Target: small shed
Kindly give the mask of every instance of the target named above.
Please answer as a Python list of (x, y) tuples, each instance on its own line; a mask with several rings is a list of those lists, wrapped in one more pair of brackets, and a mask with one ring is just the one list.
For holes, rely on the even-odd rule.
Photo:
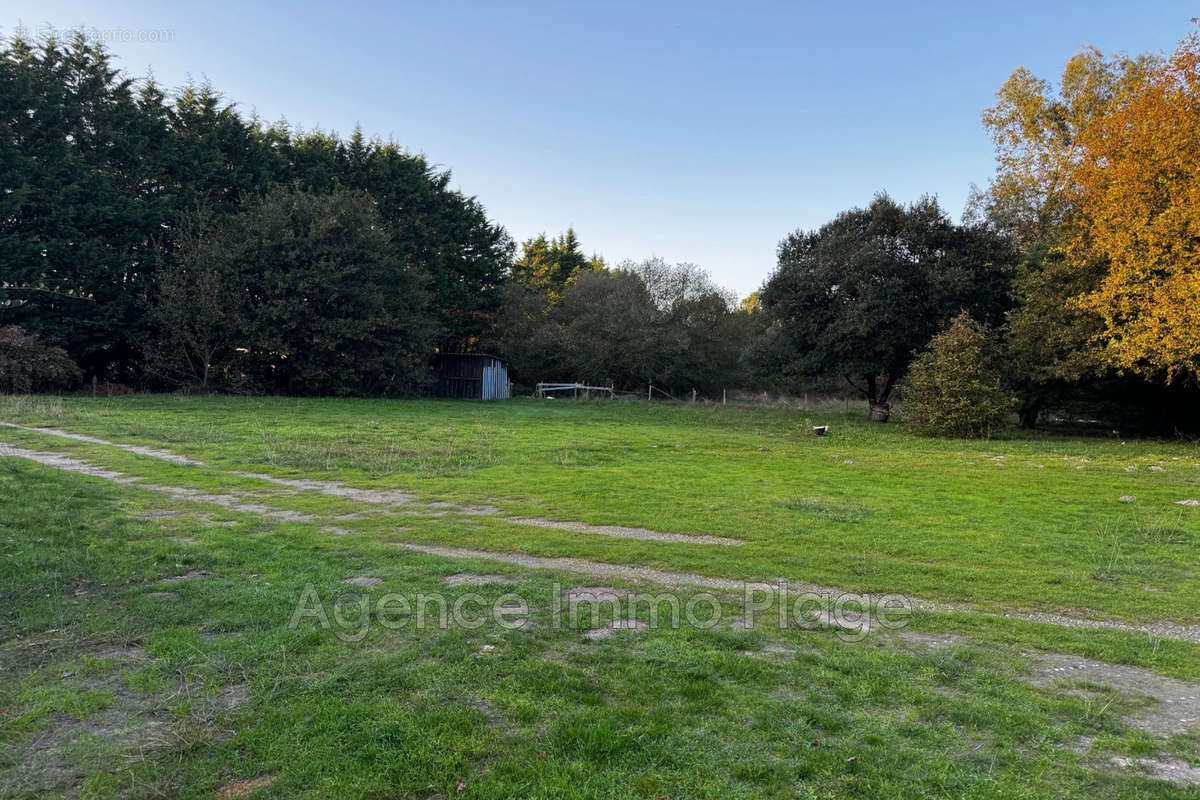
[(456, 398), (489, 400), (510, 398), (510, 391), (507, 368), (501, 359), (485, 354), (437, 354), (430, 365), (431, 392), (434, 396)]

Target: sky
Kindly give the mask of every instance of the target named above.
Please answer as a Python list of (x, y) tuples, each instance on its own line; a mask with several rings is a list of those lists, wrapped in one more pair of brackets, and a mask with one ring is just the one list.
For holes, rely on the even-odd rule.
[(836, 2), (457, 2), (453, 0), (327, 4), (306, 2), (0, 0), (0, 31), (85, 28), (106, 43), (122, 69), (134, 76), (152, 75), (168, 88), (206, 79), (244, 113), (347, 135), (359, 124), (367, 135), (391, 139), (453, 173), (453, 186), (477, 198), (517, 241), (574, 227), (586, 251), (611, 263), (654, 256), (701, 265), (721, 284), (743, 296), (758, 288), (774, 267), (777, 243), (793, 229), (815, 229), (844, 209), (867, 204), (881, 190), (906, 203), (932, 193), (954, 219), (961, 215), (971, 183), (985, 185), (994, 171), (993, 147), (979, 117), (1011, 71), (1022, 65), (1053, 81), (1068, 57), (1087, 44), (1109, 52), (1171, 51), (1200, 10), (1181, 0), (1146, 2)]

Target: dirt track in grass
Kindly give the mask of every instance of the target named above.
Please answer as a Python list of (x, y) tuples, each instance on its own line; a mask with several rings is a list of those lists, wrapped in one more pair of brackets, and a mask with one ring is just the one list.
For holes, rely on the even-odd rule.
[(1034, 665), (1034, 672), (1029, 680), (1033, 685), (1041, 687), (1066, 686), (1069, 693), (1087, 696), (1090, 690), (1082, 685), (1108, 687), (1125, 697), (1150, 698), (1154, 703), (1137, 709), (1124, 716), (1128, 724), (1158, 736), (1181, 734), (1200, 724), (1200, 687), (1161, 675), (1141, 667), (1108, 663), (1060, 653), (1027, 653)]
[(0, 443), (0, 456), (18, 457), (61, 470), (126, 485), (136, 484), (137, 488), (165, 494), (175, 499), (218, 506), (228, 510), (254, 514), (291, 522), (309, 521), (315, 519), (313, 515), (286, 509), (281, 509), (248, 500), (238, 495), (210, 493), (188, 488), (145, 483), (142, 478), (98, 467), (84, 461), (59, 454), (33, 451)]
[(203, 466), (204, 462), (161, 449), (129, 444), (117, 443), (95, 437), (70, 432), (54, 428), (30, 427), (0, 420), (0, 426), (50, 435), (81, 442), (115, 447), (136, 454), (146, 456), (181, 465), (194, 466)]
[(596, 526), (577, 522), (559, 521), (542, 518), (504, 518), (504, 521), (514, 524), (536, 527), (550, 528), (575, 532), (607, 536), (615, 538), (626, 538), (642, 540), (698, 544), (709, 544), (727, 546), (738, 546), (744, 544), (741, 540), (725, 537), (698, 534), (694, 535), (688, 534), (666, 533), (646, 529), (621, 526)]
[[(536, 569), (562, 570), (599, 578), (615, 578), (672, 587), (687, 586), (742, 593), (751, 581), (566, 557), (549, 558), (524, 554), (395, 541), (397, 547), (442, 557), (492, 561)], [(320, 519), (313, 514), (274, 507), (232, 494), (214, 494), (192, 489), (144, 483), (142, 478), (99, 467), (61, 454), (33, 451), (0, 442), (0, 455), (27, 459), (46, 466), (151, 491), (160, 492), (178, 500), (215, 505), (230, 510), (288, 521), (308, 522)], [(1136, 623), (1057, 613), (1008, 608), (998, 615), (961, 603), (943, 603), (908, 597), (911, 608), (937, 612), (964, 612), (1006, 617), (1069, 628), (1121, 630), (1200, 644), (1200, 625), (1156, 621)], [(241, 477), (263, 480), (297, 489), (321, 492), (363, 503), (417, 504), (417, 497), (408, 493), (386, 491), (393, 500), (384, 500), (385, 491), (354, 489), (334, 482), (279, 478), (255, 473), (231, 473)], [(666, 541), (711, 544), (722, 538), (662, 533), (642, 529), (596, 526), (531, 518), (499, 518), (506, 522), (628, 538), (672, 537)], [(843, 602), (861, 602), (869, 598), (840, 588), (787, 580), (789, 591), (814, 593)], [(478, 507), (438, 502), (437, 507), (445, 512), (479, 513)], [(118, 444), (88, 437), (82, 440), (129, 449)], [(26, 428), (38, 433), (49, 429)], [(777, 581), (763, 581), (774, 586)]]

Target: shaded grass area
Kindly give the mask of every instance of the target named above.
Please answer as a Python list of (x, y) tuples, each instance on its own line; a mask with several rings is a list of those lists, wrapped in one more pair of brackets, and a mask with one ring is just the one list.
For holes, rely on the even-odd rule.
[[(202, 488), (246, 488), (246, 483), (223, 473), (230, 468), (345, 481), (354, 485), (411, 489), (433, 498), (494, 504), (509, 513), (741, 538), (747, 545), (722, 551), (660, 543), (612, 542), (488, 522), (473, 530), (429, 529), (420, 541), (644, 563), (710, 574), (759, 579), (786, 577), (866, 591), (902, 591), (926, 597), (996, 606), (1084, 610), (1129, 620), (1193, 620), (1200, 603), (1200, 510), (1174, 504), (1200, 494), (1200, 452), (1195, 444), (1044, 437), (973, 443), (915, 438), (896, 425), (872, 425), (839, 405), (792, 409), (535, 401), (489, 404), (447, 402), (138, 397), (128, 399), (0, 400), (0, 418), (51, 424), (120, 441), (162, 446), (208, 461), (212, 470), (177, 468), (44, 436), (6, 431), (1, 438), (24, 446), (73, 451), (140, 474)], [(293, 507), (328, 508), (331, 497), (289, 500)], [(811, 436), (810, 422), (833, 424), (827, 437)], [(360, 526), (384, 531), (391, 522), (377, 520)]]
[[(33, 779), (46, 795), (206, 797), (235, 785), (255, 788), (261, 797), (709, 797), (713, 798), (952, 797), (1196, 797), (1197, 793), (1110, 768), (1104, 756), (1068, 750), (1083, 735), (1104, 752), (1135, 756), (1165, 749), (1195, 762), (1200, 756), (1195, 737), (1156, 741), (1122, 723), (1123, 699), (1102, 703), (1026, 684), (1021, 649), (1054, 641), (1049, 627), (919, 614), (914, 626), (968, 631), (971, 636), (935, 653), (883, 635), (850, 644), (827, 631), (653, 629), (597, 641), (551, 624), (548, 599), (553, 576), (398, 552), (380, 536), (329, 537), (314, 524), (271, 522), (167, 499), (3, 458), (0, 474), (0, 796), (27, 796)], [(359, 643), (347, 644), (312, 620), (286, 625), (307, 584), (329, 601), (349, 590), (376, 598), (386, 591), (443, 593), (451, 600), (469, 589), (490, 599), (512, 590), (530, 598), (535, 626), (526, 630), (374, 628)], [(447, 588), (443, 576), (471, 569), (509, 574), (515, 584)], [(19, 767), (32, 761), (36, 742), (53, 742), (61, 752), (34, 778)], [(1061, 632), (1064, 638), (1137, 647), (1138, 637), (1105, 632)], [(1196, 649), (1177, 650), (1164, 645), (1166, 663), (1196, 664)], [(378, 575), (384, 583), (360, 591), (341, 582), (352, 575)], [(409, 533), (428, 537), (448, 520), (414, 519)], [(210, 571), (204, 580), (161, 583), (190, 570)], [(166, 589), (176, 596), (165, 600), (145, 596)]]

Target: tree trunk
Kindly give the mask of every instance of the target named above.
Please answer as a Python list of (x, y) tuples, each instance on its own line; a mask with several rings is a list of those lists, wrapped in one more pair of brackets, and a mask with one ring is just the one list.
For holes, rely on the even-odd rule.
[(1037, 402), (1022, 403), (1018, 411), (1019, 419), (1019, 423), (1022, 428), (1031, 429), (1035, 427), (1040, 414), (1041, 406)]
[(869, 408), (869, 420), (877, 422), (887, 422), (890, 417), (890, 404), (888, 400), (895, 384), (895, 378), (889, 375), (885, 377), (882, 390), (879, 386), (876, 374), (863, 374), (864, 386), (858, 386), (849, 375), (844, 376), (849, 384), (859, 392), (867, 400)]

